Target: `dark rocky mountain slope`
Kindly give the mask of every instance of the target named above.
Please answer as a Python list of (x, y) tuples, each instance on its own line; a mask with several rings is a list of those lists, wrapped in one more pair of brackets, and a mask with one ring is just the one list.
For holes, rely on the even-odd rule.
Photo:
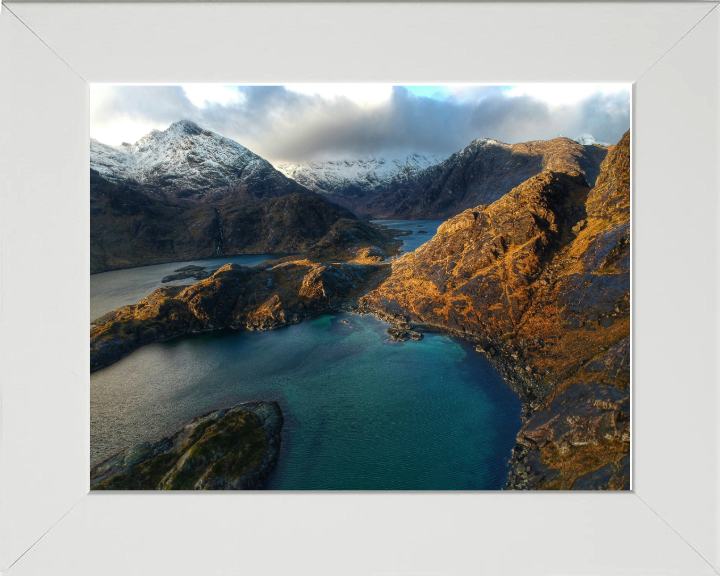
[(378, 218), (416, 219), (452, 217), (469, 208), (493, 202), (526, 180), (546, 170), (561, 172), (579, 172), (590, 186), (594, 185), (601, 164), (607, 152), (605, 147), (594, 145), (582, 145), (570, 139), (561, 137), (546, 141), (535, 141), (511, 145), (488, 139), (479, 139), (440, 163), (409, 175), (403, 174), (391, 179), (375, 189), (372, 195), (345, 199), (356, 214)]

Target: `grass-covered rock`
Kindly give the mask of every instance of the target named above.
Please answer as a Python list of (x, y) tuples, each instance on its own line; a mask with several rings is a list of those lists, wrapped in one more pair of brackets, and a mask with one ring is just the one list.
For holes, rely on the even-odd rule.
[(283, 416), (277, 403), (254, 402), (212, 412), (197, 418), (171, 436), (154, 443), (144, 443), (127, 449), (105, 460), (91, 469), (91, 490), (237, 490), (262, 489), (279, 456)]

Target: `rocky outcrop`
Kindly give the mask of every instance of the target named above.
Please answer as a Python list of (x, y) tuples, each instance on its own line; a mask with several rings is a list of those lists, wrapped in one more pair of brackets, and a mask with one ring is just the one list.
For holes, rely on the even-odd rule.
[(629, 365), (629, 337), (628, 336), (587, 364), (565, 383), (555, 390), (546, 406), (534, 413), (525, 423), (517, 437), (518, 444), (513, 451), (510, 463), (512, 472), (506, 487), (517, 489), (628, 489), (630, 480), (629, 455), (630, 429)]
[(283, 421), (282, 411), (277, 403), (253, 402), (215, 411), (196, 418), (178, 432), (155, 443), (144, 443), (128, 448), (91, 468), (91, 490), (245, 490), (262, 489), (279, 456)]
[(389, 267), (348, 263), (316, 263), (305, 259), (262, 265), (252, 268), (231, 264), (221, 267), (213, 275), (190, 286), (173, 286), (159, 288), (136, 305), (125, 306), (96, 319), (91, 327), (90, 362), (91, 371), (110, 364), (143, 345), (169, 339), (186, 334), (227, 328), (257, 330), (266, 330), (300, 322), (304, 318), (336, 309), (377, 284)]
[(393, 256), (399, 253), (402, 242), (398, 237), (405, 235), (405, 231), (380, 228), (363, 221), (341, 219), (336, 222), (325, 236), (307, 254), (308, 258), (317, 261), (347, 261), (361, 263), (378, 263), (384, 260), (389, 256)]
[(161, 279), (162, 283), (166, 283), (191, 278), (197, 280), (201, 280), (209, 277), (211, 273), (203, 267), (192, 265), (187, 266), (175, 270), (175, 273), (166, 276)]
[(390, 328), (386, 331), (390, 336), (393, 341), (405, 342), (409, 339), (416, 340), (421, 340), (424, 336), (422, 333), (412, 329), (411, 325), (403, 325)]
[[(476, 206), (445, 222), (431, 241), (394, 262), (391, 276), (360, 301), (360, 310), (371, 311), (440, 329), (476, 342), (525, 403), (525, 424), (511, 462), (515, 470), (508, 487), (548, 488), (584, 486), (627, 488), (629, 438), (628, 393), (629, 371), (629, 194), (629, 132), (605, 158), (596, 186), (591, 189), (581, 172), (548, 170), (532, 177), (492, 204)], [(563, 470), (557, 477), (549, 471)]]

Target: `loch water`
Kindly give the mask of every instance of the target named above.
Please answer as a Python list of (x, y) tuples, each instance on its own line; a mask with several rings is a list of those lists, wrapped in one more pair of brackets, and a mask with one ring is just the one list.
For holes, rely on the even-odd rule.
[[(372, 316), (339, 313), (320, 316), (292, 326), (266, 332), (226, 331), (195, 335), (145, 346), (114, 364), (91, 374), (91, 461), (93, 465), (124, 448), (172, 434), (197, 415), (252, 400), (278, 401), (285, 417), (279, 461), (268, 482), (267, 489), (286, 490), (468, 490), (501, 489), (508, 474), (507, 464), (520, 424), (520, 402), (486, 358), (465, 341), (429, 332), (422, 341), (392, 342), (386, 333), (389, 325)], [(98, 274), (95, 279), (112, 273), (120, 280), (92, 293), (103, 297), (102, 307), (123, 298), (138, 300), (148, 294), (147, 285), (187, 263), (177, 263)], [(433, 236), (441, 221), (382, 221), (388, 226), (427, 229), (428, 233), (403, 237), (405, 249), (413, 249)], [(258, 255), (258, 262), (272, 258)], [(137, 273), (145, 287), (138, 287)]]
[(422, 341), (392, 342), (384, 331), (389, 326), (370, 315), (335, 314), (322, 316), (288, 327), (267, 332), (231, 331), (203, 334), (146, 346), (118, 362), (91, 375), (91, 448), (93, 464), (128, 446), (169, 435), (197, 416), (212, 410), (254, 400), (278, 401), (285, 416), (281, 455), (268, 489), (367, 489), (460, 490), (501, 488), (507, 475), (506, 465), (520, 422), (520, 402), (489, 362), (464, 341), (430, 333)]
[(434, 219), (432, 220), (374, 220), (373, 223), (392, 229), (411, 231), (411, 235), (402, 236), (403, 244), (400, 249), (401, 254), (413, 251), (423, 244), (430, 240), (436, 233), (438, 228), (444, 221), (440, 219)]

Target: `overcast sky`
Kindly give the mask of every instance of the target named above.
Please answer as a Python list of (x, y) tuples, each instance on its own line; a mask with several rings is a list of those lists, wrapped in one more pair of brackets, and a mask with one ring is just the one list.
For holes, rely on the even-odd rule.
[(277, 86), (229, 86), (213, 84), (191, 84), (172, 86), (129, 86), (91, 85), (91, 136), (108, 144), (134, 143), (152, 129), (163, 130), (179, 119), (190, 119), (205, 128), (232, 139), (274, 163), (375, 156), (398, 157), (411, 152), (448, 155), (463, 148), (476, 138), (490, 138), (509, 143), (566, 136), (574, 139), (581, 134), (592, 134), (599, 142), (616, 143), (630, 126), (630, 86), (626, 84), (531, 84), (508, 86), (449, 85), (441, 86), (396, 86), (385, 84), (317, 84)]

